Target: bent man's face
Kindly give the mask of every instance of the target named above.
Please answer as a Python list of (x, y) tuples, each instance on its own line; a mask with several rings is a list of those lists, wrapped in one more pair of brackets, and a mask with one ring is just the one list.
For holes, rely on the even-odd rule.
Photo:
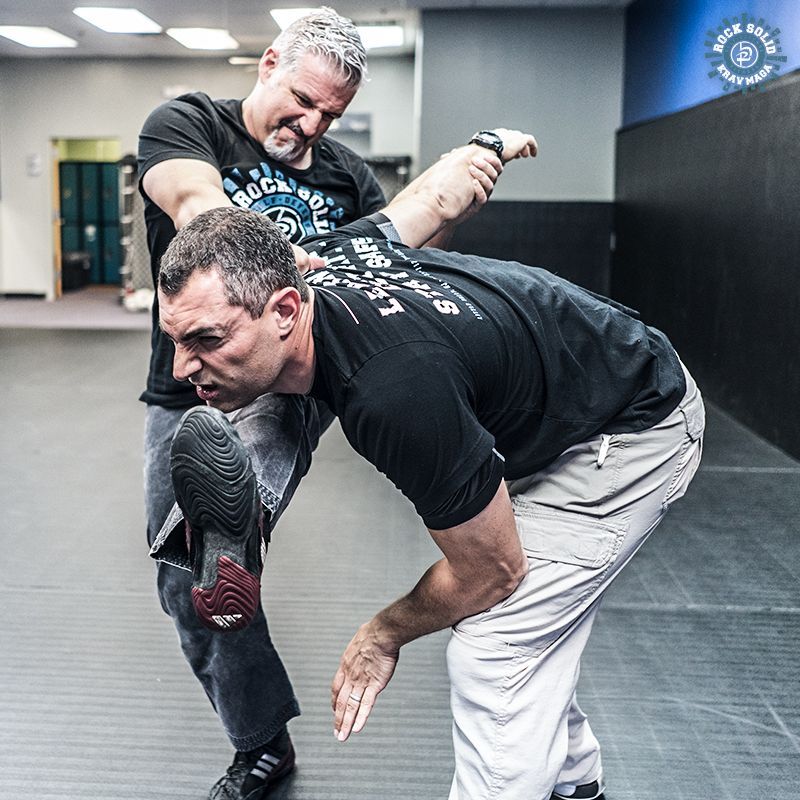
[(198, 396), (209, 405), (228, 412), (240, 408), (268, 390), (280, 373), (279, 341), (275, 342), (266, 314), (254, 321), (245, 309), (228, 303), (223, 282), (217, 270), (213, 269), (206, 272), (195, 272), (178, 294), (170, 297), (159, 291), (160, 318), (161, 328), (175, 345), (173, 376), (180, 381), (188, 381), (195, 386)]

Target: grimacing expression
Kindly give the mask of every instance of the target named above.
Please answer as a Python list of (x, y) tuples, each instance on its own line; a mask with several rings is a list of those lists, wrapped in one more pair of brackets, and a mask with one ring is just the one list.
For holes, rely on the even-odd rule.
[(281, 370), (280, 339), (268, 314), (254, 320), (243, 307), (230, 305), (226, 297), (224, 284), (218, 270), (195, 271), (179, 293), (169, 297), (159, 290), (160, 318), (161, 328), (175, 344), (173, 375), (179, 381), (187, 380), (196, 387), (198, 397), (209, 405), (224, 411), (231, 411), (246, 405), (268, 389), (275, 381)]
[(303, 157), (328, 129), (333, 121), (342, 115), (355, 94), (356, 89), (346, 87), (341, 76), (323, 56), (308, 54), (301, 58), (294, 69), (282, 67), (279, 60), (269, 61), (269, 49), (262, 64), (258, 87), (251, 96), (250, 115), (251, 131), (270, 156), (286, 163), (291, 163)]

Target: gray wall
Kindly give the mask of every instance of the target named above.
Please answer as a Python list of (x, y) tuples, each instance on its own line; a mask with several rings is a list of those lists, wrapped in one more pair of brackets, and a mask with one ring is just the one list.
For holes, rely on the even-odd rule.
[[(513, 10), (459, 10), (422, 13), (423, 30), (416, 65), (412, 58), (370, 58), (372, 79), (360, 92), (350, 110), (373, 114), (372, 154), (417, 154), (416, 164), (426, 165), (479, 128), (504, 125), (534, 131), (542, 150), (536, 163), (511, 164), (494, 195), (499, 200), (611, 202), (613, 195), (614, 134), (620, 122), (623, 55), (623, 18), (619, 11)], [(54, 284), (52, 216), (53, 168), (51, 140), (59, 138), (119, 138), (125, 151), (135, 150), (138, 131), (147, 113), (164, 99), (164, 90), (202, 89), (216, 96), (244, 96), (249, 90), (255, 76), (216, 60), (116, 60), (103, 62), (47, 59), (0, 60), (0, 293), (38, 293), (52, 297)], [(39, 177), (26, 174), (26, 157), (39, 154), (45, 167)]]
[[(54, 167), (50, 141), (61, 138), (118, 138), (125, 152), (135, 152), (139, 130), (146, 115), (170, 94), (199, 89), (217, 97), (246, 96), (255, 81), (255, 74), (216, 60), (122, 60), (96, 61), (41, 59), (0, 60), (0, 293), (37, 293), (52, 297), (54, 284), (52, 209)], [(372, 154), (409, 154), (413, 143), (413, 57), (370, 59), (371, 78), (351, 105), (350, 110), (373, 114)], [(26, 173), (26, 160), (34, 155), (43, 159), (42, 175), (32, 176)]]
[(555, 200), (612, 201), (613, 197), (614, 134), (620, 123), (623, 71), (624, 18), (621, 10), (583, 11), (544, 9), (429, 11), (422, 14), (423, 36), (418, 51), (419, 164), (425, 165), (458, 142), (463, 142), (479, 128), (502, 126), (534, 132), (540, 145), (540, 155), (533, 167), (525, 162), (510, 165), (493, 196), (506, 200)]

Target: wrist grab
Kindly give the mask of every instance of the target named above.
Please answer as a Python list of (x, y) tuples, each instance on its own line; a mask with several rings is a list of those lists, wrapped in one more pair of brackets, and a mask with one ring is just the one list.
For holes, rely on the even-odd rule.
[(471, 144), (476, 144), (480, 146), (491, 150), (496, 153), (498, 157), (502, 160), (504, 148), (504, 143), (501, 137), (493, 131), (487, 130), (480, 130), (473, 135), (469, 142)]

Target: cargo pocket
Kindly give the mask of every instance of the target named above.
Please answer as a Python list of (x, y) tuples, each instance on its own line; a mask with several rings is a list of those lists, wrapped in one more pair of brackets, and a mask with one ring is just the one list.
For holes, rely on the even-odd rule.
[(595, 569), (608, 565), (619, 545), (619, 534), (625, 530), (626, 524), (614, 524), (583, 514), (552, 509), (520, 498), (513, 505), (521, 541), (526, 554), (536, 558)]
[(544, 651), (576, 621), (592, 603), (616, 560), (628, 529), (628, 518), (598, 519), (582, 513), (557, 510), (517, 497), (512, 502), (522, 545), (528, 560), (528, 573), (514, 592), (502, 602), (482, 613), (465, 619), (455, 626), (455, 632), (472, 637), (484, 637), (488, 646), (521, 649), (534, 656)]

